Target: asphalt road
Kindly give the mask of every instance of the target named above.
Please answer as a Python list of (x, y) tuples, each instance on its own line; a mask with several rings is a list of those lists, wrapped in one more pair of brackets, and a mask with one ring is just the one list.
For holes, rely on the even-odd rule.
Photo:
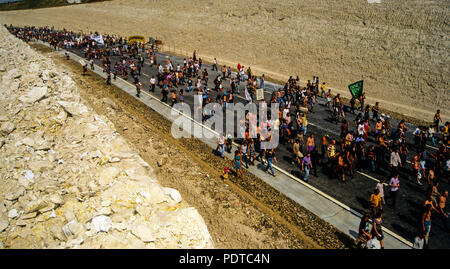
[[(423, 185), (418, 185), (413, 175), (409, 162), (400, 171), (400, 189), (395, 210), (386, 204), (383, 210), (383, 225), (411, 242), (416, 234), (419, 217), (419, 211), (426, 198), (428, 187), (426, 180), (422, 179)], [(347, 173), (345, 183), (338, 181), (337, 177), (330, 175), (326, 168), (319, 167), (317, 177), (311, 174), (308, 183), (347, 205), (360, 212), (369, 212), (368, 200), (370, 192), (374, 189), (379, 179), (384, 178), (389, 182), (387, 167), (383, 167), (374, 174), (364, 167), (351, 178)], [(325, 133), (339, 141), (340, 127), (331, 121), (329, 110), (324, 106), (325, 98), (319, 98), (319, 105), (316, 105), (315, 113), (307, 113), (308, 123), (307, 136), (314, 132), (317, 146), (319, 144), (319, 140)], [(444, 224), (434, 213), (432, 219), (432, 227), (430, 235), (430, 248), (450, 248), (450, 241), (449, 232), (444, 230)], [(277, 165), (283, 169), (302, 179), (304, 173), (296, 166), (291, 164), (292, 159), (292, 145), (286, 143), (279, 145), (276, 149)], [(140, 78), (145, 90), (149, 91), (149, 80), (154, 75), (157, 79), (157, 71), (156, 66), (151, 67), (148, 60), (146, 59)], [(413, 146), (413, 137), (412, 132), (416, 127), (406, 123), (408, 129), (407, 140), (410, 150), (407, 156), (407, 160), (411, 161), (416, 152)], [(157, 52), (157, 63), (165, 63), (169, 57), (175, 65), (183, 66), (183, 59), (181, 58)], [(211, 66), (203, 64), (202, 68), (207, 68), (209, 75), (208, 88), (214, 88), (213, 79), (222, 72), (212, 71)], [(283, 87), (266, 81), (265, 100), (270, 102), (270, 92)], [(235, 94), (235, 103), (240, 102), (245, 104), (244, 89), (245, 82), (240, 83), (240, 94)], [(189, 93), (185, 91), (184, 102), (193, 107), (195, 91)], [(449, 190), (449, 179), (440, 179), (439, 191)], [(356, 131), (353, 122), (356, 115), (346, 112), (346, 119), (351, 122), (349, 130)], [(388, 186), (385, 186), (385, 202), (390, 203)], [(150, 94), (161, 99), (161, 91), (157, 86), (155, 92)], [(83, 56), (80, 50), (73, 49), (69, 50), (77, 55)], [(112, 65), (119, 61), (119, 57), (111, 56)], [(227, 79), (224, 83), (224, 89), (230, 89), (230, 84)], [(391, 119), (392, 126), (397, 126), (399, 119)], [(437, 148), (429, 146), (430, 152), (435, 153)], [(373, 144), (374, 138), (369, 136), (368, 144)], [(215, 100), (217, 93), (213, 92), (210, 97)], [(427, 160), (427, 165), (432, 164), (433, 160)], [(127, 81), (134, 83), (130, 75)], [(101, 65), (100, 60), (96, 60), (96, 64)], [(370, 127), (374, 128), (373, 121)], [(180, 87), (187, 89), (186, 85)], [(218, 62), (219, 70), (221, 65)]]

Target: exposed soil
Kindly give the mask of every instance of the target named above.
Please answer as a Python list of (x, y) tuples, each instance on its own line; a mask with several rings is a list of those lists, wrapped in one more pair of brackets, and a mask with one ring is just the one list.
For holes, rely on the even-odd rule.
[(244, 170), (245, 180), (238, 180), (232, 176), (225, 181), (220, 177), (224, 166), (232, 167), (231, 161), (214, 155), (211, 148), (197, 139), (174, 139), (170, 132), (170, 122), (131, 96), (114, 86), (106, 86), (104, 79), (89, 71), (84, 77), (79, 64), (65, 59), (42, 45), (32, 44), (33, 47), (53, 58), (56, 64), (62, 64), (76, 83), (82, 97), (95, 109), (96, 113), (107, 116), (114, 124), (119, 133), (133, 145), (144, 160), (154, 167), (158, 179), (162, 185), (175, 188), (180, 192), (185, 201), (196, 208), (204, 219), (217, 248), (287, 248), (291, 249), (318, 248), (353, 248), (353, 240), (330, 225), (251, 174)]

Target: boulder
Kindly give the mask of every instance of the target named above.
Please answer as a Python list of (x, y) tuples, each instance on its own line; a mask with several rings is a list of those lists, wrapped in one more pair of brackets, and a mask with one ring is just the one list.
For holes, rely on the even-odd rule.
[(9, 201), (13, 201), (18, 199), (19, 197), (23, 196), (25, 192), (25, 188), (21, 187), (20, 186), (18, 190), (14, 192), (10, 192), (5, 195), (5, 199)]
[(48, 206), (47, 202), (41, 199), (40, 199), (29, 202), (25, 207), (24, 210), (26, 214), (38, 211)]
[(108, 167), (101, 170), (99, 174), (99, 178), (98, 183), (101, 185), (108, 185), (113, 182), (113, 181), (115, 178), (120, 172), (121, 171), (119, 167), (113, 166), (109, 167)]
[(62, 196), (58, 194), (52, 194), (48, 199), (50, 202), (58, 205), (64, 204), (64, 200)]
[(80, 223), (76, 221), (72, 221), (72, 222), (68, 224), (68, 228), (71, 233), (76, 237), (82, 235), (86, 230), (83, 224)]
[(9, 220), (7, 218), (1, 217), (0, 218), (0, 233), (4, 231), (9, 225)]
[(32, 213), (22, 215), (20, 218), (20, 219), (25, 220), (34, 218), (38, 215), (37, 214), (36, 212), (32, 212)]
[(56, 102), (60, 105), (61, 105), (64, 110), (68, 113), (73, 116), (80, 116), (86, 114), (88, 114), (88, 110), (86, 106), (82, 104), (74, 102), (58, 101)]
[(144, 242), (154, 242), (155, 240), (155, 238), (152, 231), (145, 225), (143, 224), (134, 225), (131, 231), (132, 233), (133, 234)]
[(23, 96), (19, 97), (19, 101), (29, 104), (39, 101), (46, 97), (48, 88), (45, 86), (41, 87), (33, 87), (28, 93)]
[(11, 209), (8, 213), (8, 218), (15, 218), (19, 215), (17, 209)]
[(94, 217), (91, 222), (91, 229), (96, 232), (108, 232), (112, 225), (112, 222), (110, 218), (106, 216), (102, 215), (100, 215), (95, 217)]
[(13, 132), (16, 128), (14, 124), (10, 122), (6, 122), (1, 125), (1, 133), (6, 136), (7, 135), (8, 135)]
[(169, 195), (176, 203), (180, 203), (182, 200), (182, 198), (180, 194), (176, 189), (165, 187), (164, 190), (165, 194)]

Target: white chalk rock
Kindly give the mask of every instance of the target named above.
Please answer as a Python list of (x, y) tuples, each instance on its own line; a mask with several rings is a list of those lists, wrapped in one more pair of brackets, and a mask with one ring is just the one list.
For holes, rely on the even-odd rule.
[(25, 188), (21, 187), (20, 186), (18, 190), (14, 192), (10, 192), (5, 195), (5, 200), (11, 201), (16, 200), (20, 197), (24, 195), (25, 191)]
[(108, 232), (112, 225), (112, 222), (110, 218), (106, 216), (102, 215), (101, 215), (93, 218), (91, 224), (91, 229), (97, 232)]
[(14, 69), (9, 71), (8, 70), (7, 75), (12, 79), (17, 79), (21, 77), (22, 76), (20, 71), (18, 69)]
[(9, 211), (8, 214), (8, 218), (14, 218), (18, 216), (19, 215), (17, 210), (15, 209), (13, 209)]
[(1, 129), (1, 133), (4, 135), (8, 135), (13, 132), (16, 128), (14, 124), (10, 122), (6, 122), (2, 124)]
[(61, 105), (66, 112), (73, 116), (78, 116), (89, 113), (87, 107), (82, 104), (74, 102), (58, 101), (56, 102), (60, 105)]
[(114, 223), (112, 224), (112, 228), (120, 231), (127, 229), (127, 224), (123, 222), (119, 222), (121, 223)]
[(99, 175), (99, 179), (98, 183), (101, 185), (107, 185), (113, 182), (114, 178), (119, 174), (121, 170), (118, 167), (114, 166), (110, 166), (112, 167), (108, 167), (102, 170)]
[(86, 230), (83, 224), (80, 223), (76, 221), (72, 221), (72, 222), (68, 224), (68, 227), (70, 231), (74, 236), (78, 236), (84, 233)]
[(75, 223), (77, 223), (77, 221), (75, 220), (73, 220), (71, 221), (62, 227), (62, 231), (64, 236), (67, 238), (71, 237), (74, 234), (70, 231), (69, 226)]
[(38, 211), (48, 206), (48, 204), (44, 201), (40, 199), (29, 202), (24, 209), (25, 213), (30, 213)]
[(144, 225), (143, 224), (139, 224), (139, 225), (134, 226), (131, 231), (132, 233), (133, 234), (139, 238), (144, 242), (154, 242), (155, 240), (155, 238), (152, 231)]
[(180, 203), (182, 200), (182, 198), (180, 194), (176, 189), (170, 188), (164, 187), (166, 188), (163, 188), (166, 195), (169, 195), (176, 203)]
[(47, 87), (45, 86), (41, 87), (33, 87), (31, 91), (30, 91), (26, 94), (25, 95), (20, 97), (19, 100), (24, 103), (33, 103), (39, 101), (44, 98), (47, 94)]
[(34, 173), (30, 170), (26, 170), (26, 172), (25, 176), (19, 178), (18, 183), (22, 186), (26, 188), (28, 188), (35, 183), (34, 182), (33, 177), (34, 179)]
[(57, 194), (54, 194), (49, 197), (49, 201), (55, 204), (64, 204), (64, 201), (61, 195)]
[(7, 211), (6, 206), (2, 203), (0, 203), (0, 213), (6, 213)]
[(33, 147), (35, 143), (34, 144), (34, 139), (30, 137), (27, 137), (22, 140), (22, 144), (27, 145), (31, 147)]
[(4, 231), (9, 225), (9, 222), (7, 218), (0, 218), (0, 233)]

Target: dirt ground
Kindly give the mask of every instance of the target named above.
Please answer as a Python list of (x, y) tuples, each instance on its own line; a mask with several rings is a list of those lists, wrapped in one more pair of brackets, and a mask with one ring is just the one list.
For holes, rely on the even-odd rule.
[(232, 166), (231, 161), (222, 159), (212, 154), (212, 149), (197, 139), (174, 139), (170, 134), (170, 124), (167, 120), (115, 86), (106, 86), (104, 79), (90, 72), (84, 77), (78, 63), (65, 60), (62, 56), (41, 45), (32, 44), (34, 48), (51, 57), (56, 64), (63, 65), (77, 85), (81, 96), (93, 107), (96, 113), (107, 116), (114, 124), (118, 132), (134, 146), (142, 158), (154, 168), (157, 178), (163, 186), (177, 188), (186, 202), (196, 208), (203, 217), (217, 248), (233, 249), (238, 248), (312, 249), (329, 248), (333, 249), (346, 248), (353, 248), (353, 240), (330, 225), (252, 175), (245, 171), (245, 180), (238, 180), (233, 177), (225, 181), (220, 176), (224, 166)]
[(124, 36), (137, 34), (164, 40), (164, 50), (191, 56), (195, 48), (199, 56), (209, 62), (216, 56), (219, 65), (225, 64), (235, 68), (238, 62), (246, 66), (250, 66), (257, 75), (262, 73), (271, 78), (284, 81), (291, 75), (299, 75), (302, 83), (316, 75), (336, 92), (349, 96), (348, 84), (363, 79), (367, 98), (366, 103), (372, 104), (380, 100), (380, 107), (424, 120), (430, 121), (439, 107), (444, 120), (450, 120), (450, 97), (448, 90), (450, 44), (448, 40), (450, 11), (448, 1), (434, 0), (429, 1), (415, 0), (404, 1), (392, 0), (382, 0), (379, 4), (364, 0), (331, 1), (327, 0), (266, 0), (262, 1), (240, 0), (219, 1), (205, 0), (115, 0), (93, 4), (33, 10), (0, 12), (0, 23), (11, 23), (15, 25), (54, 26), (59, 29), (64, 28), (75, 31), (109, 33)]

